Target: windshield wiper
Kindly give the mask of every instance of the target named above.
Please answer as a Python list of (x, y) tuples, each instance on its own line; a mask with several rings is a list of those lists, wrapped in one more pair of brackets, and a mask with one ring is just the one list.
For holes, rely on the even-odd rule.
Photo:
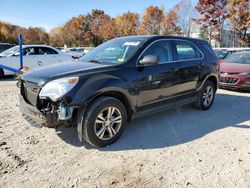
[(103, 64), (103, 62), (96, 60), (89, 60), (86, 62), (98, 63), (99, 64)]

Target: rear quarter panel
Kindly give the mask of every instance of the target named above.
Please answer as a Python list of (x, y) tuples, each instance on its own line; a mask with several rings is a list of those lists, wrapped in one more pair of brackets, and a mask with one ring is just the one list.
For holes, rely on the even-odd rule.
[(204, 59), (202, 60), (205, 66), (203, 66), (197, 85), (197, 89), (200, 89), (205, 80), (210, 76), (214, 77), (217, 79), (217, 83), (218, 81), (219, 68), (218, 59), (215, 53), (211, 47), (210, 44), (204, 41), (205, 42), (196, 42), (196, 44), (202, 52), (204, 55)]

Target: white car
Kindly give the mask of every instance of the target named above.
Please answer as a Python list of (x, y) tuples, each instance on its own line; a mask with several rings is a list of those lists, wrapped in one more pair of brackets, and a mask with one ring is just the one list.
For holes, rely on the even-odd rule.
[(68, 48), (66, 52), (68, 54), (74, 58), (78, 59), (79, 58), (84, 55), (85, 55), (84, 48), (80, 47), (76, 47), (78, 48)]
[[(23, 56), (23, 67), (27, 67), (30, 69), (36, 68), (36, 67), (49, 65), (61, 62), (63, 61), (72, 60), (71, 56), (64, 53), (57, 49), (50, 46), (42, 45), (24, 45), (22, 46)], [(0, 76), (13, 74), (14, 73), (5, 69), (1, 69), (1, 65), (4, 65), (12, 68), (19, 69), (20, 67), (19, 46), (15, 46), (1, 53), (0, 54)]]

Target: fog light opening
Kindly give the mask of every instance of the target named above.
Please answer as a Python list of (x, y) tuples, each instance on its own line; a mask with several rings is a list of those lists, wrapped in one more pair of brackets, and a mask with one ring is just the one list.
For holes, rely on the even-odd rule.
[(63, 103), (61, 104), (60, 105), (58, 111), (58, 116), (59, 120), (69, 120), (72, 116), (72, 109), (67, 106)]

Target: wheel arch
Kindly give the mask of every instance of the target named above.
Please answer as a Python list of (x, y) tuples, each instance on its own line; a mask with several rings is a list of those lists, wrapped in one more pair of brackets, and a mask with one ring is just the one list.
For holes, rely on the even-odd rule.
[(103, 92), (102, 92), (96, 95), (90, 99), (87, 103), (87, 107), (94, 101), (99, 98), (102, 97), (106, 96), (108, 97), (112, 97), (117, 99), (122, 102), (126, 109), (127, 113), (127, 121), (130, 121), (132, 117), (133, 111), (131, 103), (128, 97), (123, 92), (119, 91), (112, 90), (108, 90)]
[(209, 74), (205, 76), (204, 77), (204, 78), (201, 84), (198, 89), (199, 90), (203, 87), (204, 83), (208, 80), (212, 82), (214, 84), (215, 88), (215, 90), (217, 90), (219, 81), (218, 80), (218, 76), (215, 74)]
[(211, 81), (214, 85), (215, 86), (215, 90), (217, 90), (218, 86), (218, 78), (215, 76), (213, 75), (209, 75), (211, 76), (207, 77), (207, 79), (205, 79)]

